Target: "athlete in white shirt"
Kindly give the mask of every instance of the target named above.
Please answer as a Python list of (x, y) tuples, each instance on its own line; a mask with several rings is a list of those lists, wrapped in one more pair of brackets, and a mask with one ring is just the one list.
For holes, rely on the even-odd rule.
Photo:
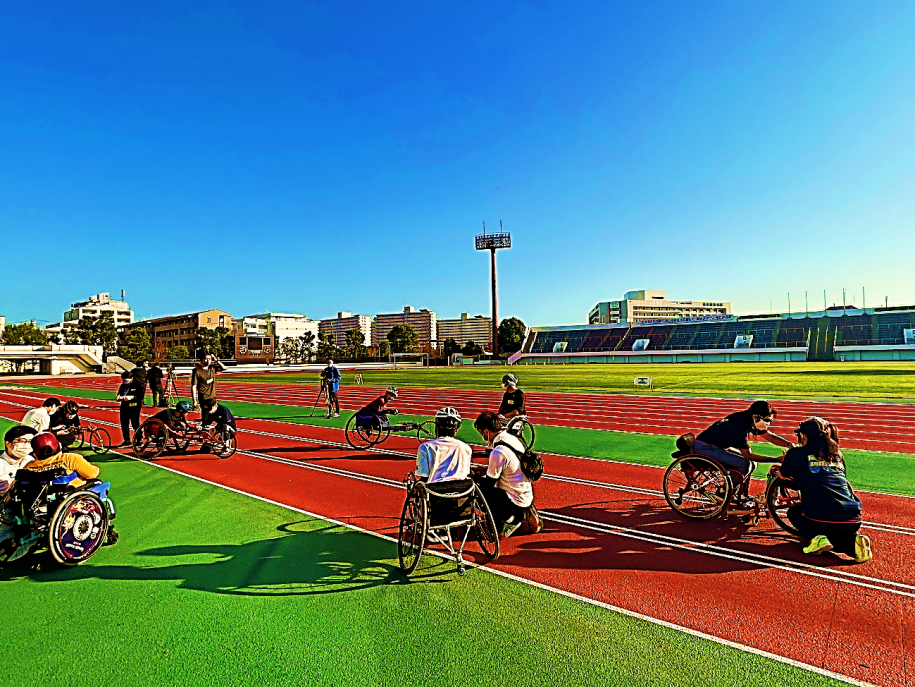
[(418, 449), (415, 474), (430, 483), (469, 478), (472, 451), (469, 445), (455, 438), (456, 433), (460, 427), (461, 417), (457, 410), (452, 407), (446, 407), (436, 412), (435, 418), (436, 438), (422, 443)]

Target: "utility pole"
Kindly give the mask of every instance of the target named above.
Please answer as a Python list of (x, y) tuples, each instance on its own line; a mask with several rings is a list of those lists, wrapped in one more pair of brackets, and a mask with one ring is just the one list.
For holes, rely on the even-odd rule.
[(498, 357), (499, 353), (498, 332), (498, 306), (497, 295), (496, 250), (511, 247), (511, 234), (502, 230), (502, 224), (500, 219), (500, 232), (495, 234), (487, 234), (484, 221), (483, 234), (475, 236), (475, 250), (489, 250), (491, 254), (491, 278), (492, 300), (492, 347), (493, 355)]

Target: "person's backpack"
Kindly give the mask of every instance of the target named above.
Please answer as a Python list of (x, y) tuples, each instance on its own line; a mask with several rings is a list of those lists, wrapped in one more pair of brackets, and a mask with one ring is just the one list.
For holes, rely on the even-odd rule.
[(544, 468), (544, 463), (539, 454), (528, 449), (519, 454), (518, 450), (505, 442), (501, 441), (495, 443), (492, 447), (503, 446), (508, 448), (518, 456), (521, 470), (524, 475), (532, 482), (539, 480), (543, 474)]

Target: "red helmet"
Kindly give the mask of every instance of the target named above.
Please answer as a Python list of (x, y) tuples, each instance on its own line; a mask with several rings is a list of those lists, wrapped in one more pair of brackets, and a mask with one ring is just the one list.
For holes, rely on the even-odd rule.
[(61, 448), (57, 438), (52, 433), (46, 432), (37, 435), (31, 439), (31, 445), (35, 460), (43, 460), (52, 457), (60, 452)]

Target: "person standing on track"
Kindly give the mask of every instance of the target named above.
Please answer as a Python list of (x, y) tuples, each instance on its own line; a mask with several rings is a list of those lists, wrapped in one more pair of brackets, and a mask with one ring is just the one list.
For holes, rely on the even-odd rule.
[(339, 370), (335, 367), (333, 359), (328, 359), (327, 366), (321, 373), (322, 384), (324, 387), (327, 399), (327, 411), (325, 418), (336, 417), (340, 416), (339, 404), (337, 395), (340, 386), (341, 376)]
[(120, 402), (119, 414), (122, 434), (122, 443), (115, 448), (122, 448), (131, 446), (130, 426), (132, 425), (134, 432), (139, 428), (140, 418), (144, 397), (144, 388), (130, 372), (125, 372), (121, 374), (122, 381), (115, 399)]
[(131, 374), (135, 380), (136, 380), (143, 386), (144, 401), (147, 390), (148, 380), (149, 365), (147, 360), (143, 360), (140, 364), (131, 370)]
[(504, 422), (516, 416), (526, 414), (524, 393), (518, 387), (519, 380), (517, 376), (513, 374), (505, 374), (502, 379), (502, 388), (504, 392), (503, 398), (498, 411), (499, 418)]
[(39, 433), (47, 431), (50, 427), (51, 416), (58, 411), (61, 406), (61, 401), (54, 396), (45, 400), (41, 406), (27, 411), (22, 419), (21, 424), (32, 428)]
[(201, 408), (202, 422), (206, 422), (206, 410), (202, 407), (204, 401), (212, 401), (215, 405), (216, 399), (215, 383), (217, 372), (225, 370), (225, 366), (213, 355), (205, 352), (201, 354), (199, 362), (196, 364), (191, 376), (191, 387), (194, 409)]
[(779, 476), (790, 481), (800, 491), (801, 503), (788, 508), (787, 518), (809, 543), (803, 550), (805, 554), (816, 555), (829, 551), (848, 555), (858, 562), (869, 561), (873, 556), (869, 536), (858, 534), (862, 521), (862, 506), (847, 480), (844, 458), (839, 448), (838, 429), (823, 418), (812, 417), (801, 422), (795, 433), (801, 445), (787, 451), (779, 471)]
[(148, 369), (147, 378), (149, 385), (149, 389), (152, 396), (152, 407), (166, 407), (166, 396), (164, 390), (163, 383), (164, 375), (162, 369), (155, 363)]

